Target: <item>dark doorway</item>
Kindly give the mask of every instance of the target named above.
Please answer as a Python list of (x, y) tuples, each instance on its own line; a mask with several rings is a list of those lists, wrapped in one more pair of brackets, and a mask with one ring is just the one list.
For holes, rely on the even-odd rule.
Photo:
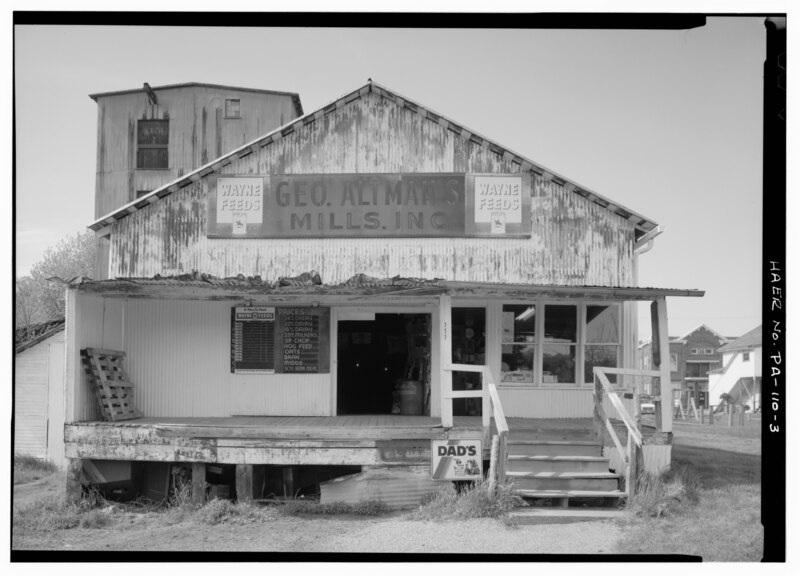
[(429, 390), (430, 356), (430, 314), (375, 314), (374, 320), (338, 321), (338, 328), (337, 414), (391, 414), (397, 402), (395, 388), (402, 380), (414, 380), (422, 382), (425, 390)]
[[(452, 359), (455, 364), (483, 365), (487, 362), (485, 358), (486, 332), (486, 309), (482, 307), (453, 307), (451, 312), (452, 322)], [(453, 391), (482, 390), (482, 378), (480, 374), (471, 372), (462, 372), (454, 371), (453, 376)], [(482, 416), (482, 402), (480, 398), (461, 398), (453, 400), (453, 416)]]

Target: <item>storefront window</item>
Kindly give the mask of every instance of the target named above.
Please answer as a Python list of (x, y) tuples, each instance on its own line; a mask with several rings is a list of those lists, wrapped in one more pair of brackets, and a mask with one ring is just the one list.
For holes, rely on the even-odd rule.
[[(619, 367), (621, 343), (620, 308), (618, 304), (540, 304), (507, 304), (503, 306), (501, 371), (503, 383), (515, 383), (545, 385), (577, 385), (590, 384), (594, 381), (593, 370), (594, 366)], [(608, 375), (610, 382), (617, 383), (617, 375)]]
[(575, 383), (576, 352), (577, 338), (577, 306), (571, 305), (546, 305), (544, 321), (545, 326), (542, 365), (542, 383)]
[[(618, 363), (620, 335), (619, 318), (619, 307), (615, 305), (586, 305), (584, 364), (584, 381), (590, 383), (594, 381), (593, 370), (594, 366), (609, 367), (617, 367)], [(617, 380), (616, 375), (608, 375), (609, 381), (614, 384)]]
[(502, 351), (501, 378), (503, 382), (512, 382), (533, 384), (534, 380), (535, 368), (536, 305), (504, 305), (502, 321)]

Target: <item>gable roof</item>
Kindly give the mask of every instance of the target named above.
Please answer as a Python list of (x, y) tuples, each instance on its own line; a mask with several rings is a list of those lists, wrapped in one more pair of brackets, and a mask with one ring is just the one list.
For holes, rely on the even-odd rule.
[(682, 342), (687, 340), (689, 336), (698, 331), (704, 329), (710, 332), (716, 336), (721, 342), (726, 343), (728, 342), (728, 338), (727, 338), (711, 328), (704, 324), (699, 325), (688, 332), (681, 336), (673, 340), (672, 339), (669, 341)]
[[(212, 88), (264, 94), (288, 96), (292, 98), (298, 116), (303, 116), (303, 111), (299, 94), (294, 92), (290, 92), (260, 89), (205, 83), (192, 82), (157, 86), (151, 87), (152, 91), (160, 91), (193, 87)], [(96, 101), (100, 98), (137, 93), (146, 93), (146, 88), (141, 88), (90, 94), (89, 97)]]
[(762, 346), (762, 325), (759, 326), (748, 332), (739, 338), (730, 342), (718, 350), (721, 352), (729, 352), (739, 350), (744, 350), (756, 348)]
[(342, 96), (317, 110), (301, 116), (246, 144), (182, 176), (94, 221), (88, 228), (97, 231), (213, 173), (217, 173), (225, 166), (264, 147), (269, 145), (301, 127), (318, 120), (357, 99), (371, 93), (379, 95), (459, 135), (464, 139), (486, 147), (494, 153), (520, 166), (520, 171), (533, 172), (564, 186), (576, 194), (609, 210), (634, 224), (637, 239), (656, 228), (657, 223), (618, 204), (524, 157), (428, 108), (409, 99), (370, 80), (367, 84)]

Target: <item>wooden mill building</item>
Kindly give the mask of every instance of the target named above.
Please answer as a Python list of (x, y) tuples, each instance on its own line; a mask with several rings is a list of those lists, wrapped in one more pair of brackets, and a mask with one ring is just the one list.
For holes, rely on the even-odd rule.
[[(73, 491), (81, 472), (114, 462), (148, 477), (148, 467), (181, 462), (191, 469), (197, 498), (212, 475), (234, 483), (239, 499), (303, 489), (309, 468), (318, 467), (316, 479), (395, 468), (421, 494), (446, 466), (455, 466), (453, 475), (470, 473), (457, 458), (436, 464), (431, 443), (477, 444), (494, 477), (511, 474), (528, 493), (563, 498), (583, 493), (618, 493), (618, 477), (634, 464), (629, 447), (644, 444), (644, 465), (656, 468), (670, 463), (671, 419), (666, 298), (703, 295), (698, 291), (638, 287), (637, 259), (658, 233), (657, 223), (553, 172), (417, 102), (371, 82), (306, 115), (292, 95), (274, 95), (282, 124), (253, 135), (252, 129), (226, 133), (227, 113), (200, 113), (193, 95), (172, 105), (192, 119), (180, 136), (172, 132), (181, 114), (169, 112), (169, 144), (198, 165), (193, 169), (176, 168), (170, 147), (162, 180), (151, 180), (148, 166), (113, 175), (107, 153), (98, 153), (98, 218), (91, 224), (106, 249), (103, 277), (71, 281), (67, 289), (65, 445)], [(515, 426), (543, 429), (580, 418), (587, 423), (594, 473), (562, 473), (567, 482), (543, 481), (521, 464), (540, 464), (538, 453), (524, 454), (531, 441), (514, 441)], [(122, 148), (131, 162), (138, 140), (157, 141), (149, 108), (191, 88), (138, 90), (127, 113), (127, 100), (101, 106), (98, 149)], [(134, 408), (123, 421), (113, 421), (101, 410), (80, 356), (88, 348), (88, 355), (122, 354), (127, 379), (134, 384)], [(635, 368), (637, 302), (652, 303), (655, 350), (652, 370)], [(636, 393), (645, 383), (659, 404), (652, 434), (642, 437)], [(567, 441), (552, 441), (543, 450), (547, 462), (576, 453)], [(117, 132), (105, 130), (112, 110), (128, 119)], [(220, 125), (232, 149), (217, 155)], [(139, 145), (137, 154), (161, 156)], [(621, 424), (623, 440), (610, 433)]]

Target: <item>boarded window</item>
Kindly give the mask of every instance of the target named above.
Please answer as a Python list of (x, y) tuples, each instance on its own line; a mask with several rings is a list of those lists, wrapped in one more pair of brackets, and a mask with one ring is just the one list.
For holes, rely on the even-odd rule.
[(225, 118), (241, 118), (240, 99), (225, 99)]
[(142, 169), (165, 169), (169, 168), (168, 159), (169, 120), (139, 120), (137, 124), (137, 168)]

